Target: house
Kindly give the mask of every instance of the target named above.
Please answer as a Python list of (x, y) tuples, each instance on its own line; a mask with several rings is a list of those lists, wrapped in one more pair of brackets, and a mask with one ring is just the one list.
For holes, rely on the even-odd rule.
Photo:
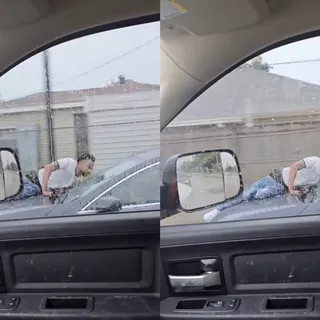
[[(137, 144), (138, 139), (145, 140), (144, 133), (148, 134), (149, 140), (154, 139), (159, 146), (159, 85), (145, 84), (136, 82), (128, 79), (122, 85), (118, 82), (104, 87), (70, 91), (51, 92), (51, 115), (52, 123), (49, 119), (45, 96), (43, 92), (8, 101), (2, 101), (0, 105), (0, 145), (14, 148), (19, 155), (23, 171), (31, 170), (42, 166), (54, 159), (65, 157), (75, 157), (85, 151), (90, 151), (96, 155), (98, 168), (111, 166), (122, 158), (142, 149), (144, 143)], [(150, 120), (151, 124), (139, 125), (134, 122), (143, 120)], [(120, 141), (120, 133), (122, 141), (128, 139), (127, 143)], [(149, 147), (145, 143), (145, 148)]]
[(159, 87), (152, 86), (149, 91), (144, 91), (132, 90), (114, 95), (96, 95), (88, 96), (85, 112), (87, 116), (89, 144), (91, 152), (97, 157), (95, 168), (109, 168), (116, 164), (119, 160), (148, 149), (152, 149), (156, 147), (160, 147), (160, 94)]
[(245, 185), (249, 184), (275, 168), (281, 168), (302, 157), (313, 155), (320, 156), (320, 149), (318, 145), (318, 139), (320, 131), (320, 86), (312, 84), (267, 72), (246, 67), (242, 67), (235, 70), (212, 86), (188, 106), (161, 134), (161, 159), (163, 164), (172, 154), (191, 151), (220, 148), (229, 148), (236, 152), (239, 158)]

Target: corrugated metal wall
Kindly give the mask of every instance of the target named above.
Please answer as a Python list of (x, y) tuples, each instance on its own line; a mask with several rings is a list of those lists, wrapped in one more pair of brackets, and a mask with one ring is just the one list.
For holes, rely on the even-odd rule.
[(54, 144), (55, 148), (55, 155), (56, 159), (67, 157), (76, 157), (76, 146), (74, 117), (74, 113), (78, 110), (82, 110), (82, 106), (77, 109), (56, 109), (52, 111), (53, 121)]
[[(32, 146), (32, 150), (26, 154), (25, 145), (19, 144), (21, 151), (19, 154), (21, 164), (28, 163), (26, 170), (30, 170), (31, 169), (29, 164), (33, 163), (36, 168), (40, 167), (49, 163), (50, 160), (46, 112), (42, 110), (37, 112), (26, 112), (2, 114), (0, 117), (0, 130), (6, 130), (6, 136), (14, 138), (23, 137), (28, 134), (28, 139), (36, 139), (36, 147), (34, 148), (32, 143), (28, 144), (28, 151)], [(64, 157), (75, 157), (76, 155), (74, 119), (74, 112), (83, 109), (83, 107), (76, 108), (56, 109), (52, 111), (52, 116), (54, 136), (55, 153), (56, 159)], [(34, 153), (34, 149), (36, 149), (36, 159), (30, 159), (30, 153)], [(8, 130), (6, 129), (13, 129), (16, 128), (16, 132)], [(27, 128), (26, 125), (32, 125), (32, 128)], [(28, 159), (24, 159), (23, 157), (28, 157)]]
[(224, 148), (233, 150), (237, 154), (240, 164), (245, 187), (247, 187), (257, 180), (264, 176), (269, 174), (272, 170), (285, 167), (298, 160), (311, 155), (316, 156), (320, 156), (320, 150), (318, 144), (318, 139), (320, 131), (320, 118), (315, 115), (311, 121), (305, 116), (301, 115), (298, 119), (293, 117), (277, 121), (276, 116), (271, 122), (259, 123), (252, 127), (247, 127), (240, 124), (231, 125), (221, 128), (210, 126), (191, 126), (182, 128), (174, 127), (169, 127), (161, 133), (161, 165), (163, 166), (170, 156), (175, 154), (203, 150)]
[[(141, 92), (95, 96), (88, 98), (86, 110), (83, 106), (69, 108), (67, 104), (64, 109), (52, 109), (52, 119), (55, 154), (56, 159), (67, 157), (77, 157), (75, 118), (75, 113), (82, 112), (87, 113), (88, 150), (94, 154), (97, 160), (96, 169), (112, 167), (119, 161), (133, 154), (160, 146), (160, 91), (151, 91), (149, 92)], [(46, 165), (50, 160), (46, 111), (34, 111), (4, 114), (0, 116), (0, 129), (16, 128), (17, 132), (23, 125), (30, 124), (34, 126), (31, 131), (37, 130), (35, 135), (31, 134), (29, 138), (37, 140), (32, 148), (38, 155), (37, 159), (28, 159), (25, 163), (36, 163), (38, 167)], [(25, 148), (19, 157), (27, 156)], [(29, 129), (23, 128), (24, 132)]]
[(125, 158), (135, 153), (160, 146), (160, 95), (159, 91), (152, 91), (148, 92), (132, 93), (125, 94), (91, 97), (88, 102), (88, 121), (91, 152), (95, 155), (96, 159), (95, 168), (99, 169), (112, 167), (120, 160)]
[[(42, 110), (38, 112), (27, 112), (2, 114), (0, 117), (0, 130), (14, 128), (16, 128), (16, 131), (19, 132), (19, 128), (28, 124), (32, 124), (36, 127), (38, 132), (37, 136), (38, 152), (38, 158), (36, 162), (40, 165), (42, 163), (46, 163), (49, 159), (48, 147), (47, 132), (47, 128), (46, 115)], [(11, 133), (12, 136), (16, 136), (16, 134), (13, 130)], [(23, 154), (18, 155), (22, 158)]]

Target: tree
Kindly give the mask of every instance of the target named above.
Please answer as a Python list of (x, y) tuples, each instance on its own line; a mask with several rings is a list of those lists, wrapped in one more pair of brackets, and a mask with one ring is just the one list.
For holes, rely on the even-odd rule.
[(268, 72), (272, 69), (272, 66), (265, 62), (263, 62), (263, 60), (261, 56), (257, 56), (257, 57), (253, 59), (249, 64), (248, 62), (248, 67), (250, 67), (257, 70), (260, 70)]
[(239, 69), (250, 68), (258, 70), (261, 70), (269, 73), (272, 68), (272, 66), (266, 62), (264, 62), (261, 56), (257, 56), (257, 57), (248, 62), (243, 65), (240, 66)]
[(118, 76), (119, 82), (120, 84), (124, 84), (126, 79), (125, 80), (125, 76), (124, 75), (120, 75)]
[(7, 164), (5, 169), (9, 171), (17, 171), (19, 170), (17, 164), (13, 162)]
[(203, 170), (209, 169), (212, 170), (221, 170), (220, 165), (221, 167), (221, 162), (219, 153), (211, 152), (213, 153), (209, 152), (208, 153), (204, 153), (198, 154), (194, 156), (192, 161), (188, 161), (183, 163), (182, 169), (183, 169), (187, 171), (193, 171), (200, 168)]

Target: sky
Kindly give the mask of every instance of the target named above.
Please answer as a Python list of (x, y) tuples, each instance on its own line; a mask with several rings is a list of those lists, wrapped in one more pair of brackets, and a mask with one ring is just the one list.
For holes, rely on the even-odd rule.
[[(74, 40), (58, 45), (50, 49), (49, 53), (50, 63), (51, 87), (52, 91), (81, 89), (86, 88), (101, 87), (112, 81), (117, 81), (120, 74), (124, 74), (126, 78), (145, 83), (160, 84), (160, 32), (159, 21), (142, 25), (129, 27), (108, 31)], [(0, 95), (3, 100), (11, 99), (38, 92), (44, 89), (43, 53), (40, 53), (17, 66), (0, 78)], [(304, 40), (272, 50), (262, 55), (264, 61), (270, 64), (306, 60), (320, 59), (320, 37)], [(273, 66), (271, 72), (308, 82), (320, 85), (320, 61)]]
[(297, 42), (274, 49), (262, 55), (263, 60), (269, 64), (296, 61), (301, 61), (319, 59), (317, 62), (309, 62), (295, 63), (280, 65), (275, 65), (271, 71), (271, 72), (311, 83), (320, 85), (320, 37), (317, 37), (308, 39)]
[[(96, 87), (101, 87), (112, 81), (118, 81), (118, 75), (123, 74), (128, 79), (143, 83), (160, 84), (160, 54), (159, 50), (160, 42), (160, 29), (159, 22), (151, 23), (108, 31), (73, 40), (53, 47), (49, 51), (51, 90), (55, 91), (80, 89)], [(14, 68), (0, 78), (0, 91), (1, 99), (7, 100), (42, 91), (44, 87), (44, 71), (43, 54), (41, 53), (30, 58)]]

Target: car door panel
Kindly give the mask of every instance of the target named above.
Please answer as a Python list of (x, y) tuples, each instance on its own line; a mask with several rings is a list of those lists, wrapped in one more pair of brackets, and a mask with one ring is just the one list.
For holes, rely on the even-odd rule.
[[(320, 232), (320, 219), (317, 215), (312, 217), (287, 218), (247, 221), (176, 227), (163, 227), (161, 231), (161, 319), (223, 319), (228, 318), (235, 319), (315, 319), (320, 317)], [(220, 281), (216, 286), (195, 287), (194, 277), (205, 274), (203, 261), (215, 260), (215, 270), (211, 270), (211, 275), (218, 270)], [(177, 279), (187, 279), (181, 287), (174, 289), (170, 280), (170, 275), (181, 276)]]
[(145, 212), (132, 215), (120, 214), (113, 216), (101, 214), (85, 216), (84, 215), (60, 218), (33, 219), (18, 221), (3, 221), (0, 227), (0, 256), (1, 260), (0, 303), (0, 320), (4, 314), (9, 319), (29, 319), (40, 318), (61, 319), (123, 319), (150, 319), (159, 317), (159, 282), (157, 278), (159, 258), (159, 212)]

